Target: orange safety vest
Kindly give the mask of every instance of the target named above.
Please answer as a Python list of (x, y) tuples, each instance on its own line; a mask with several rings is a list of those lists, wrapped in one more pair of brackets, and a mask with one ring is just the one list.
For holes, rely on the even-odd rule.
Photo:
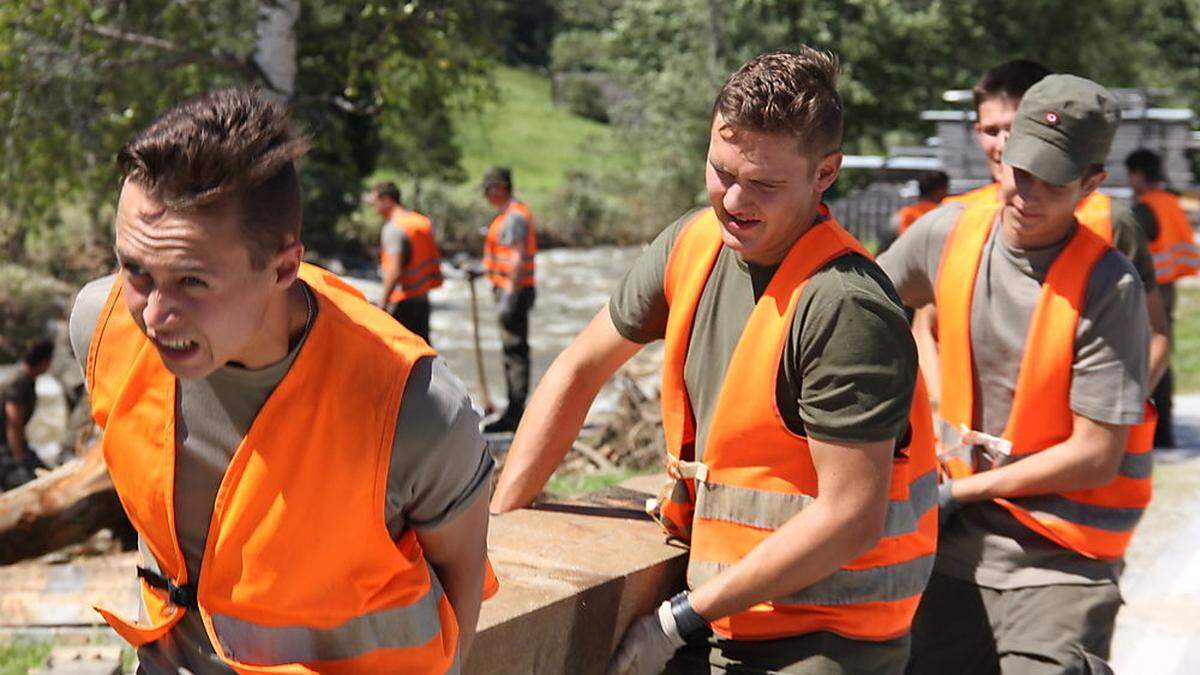
[[(491, 221), (485, 240), (483, 262), (489, 280), (494, 286), (506, 290), (513, 290), (515, 281), (517, 286), (533, 288), (535, 271), (534, 256), (537, 250), (537, 243), (532, 215), (524, 204), (512, 199), (508, 206)], [(501, 235), (506, 218), (514, 211), (523, 215), (528, 224), (524, 246), (525, 258), (518, 268), (516, 262), (521, 256), (521, 251), (514, 247), (501, 243)]]
[(898, 211), (898, 234), (903, 234), (918, 218), (939, 206), (939, 202), (923, 200), (903, 207)]
[[(1098, 191), (1093, 191), (1076, 206), (1075, 215), (1078, 221), (1086, 226), (1110, 244), (1113, 238), (1111, 212), (1112, 198)], [(994, 182), (964, 193), (946, 198), (945, 202), (999, 204), (999, 183)]]
[[(382, 502), (398, 410), (411, 365), (434, 350), (362, 299), (361, 293), (332, 274), (305, 263), (299, 275), (312, 289), (319, 307), (309, 335), (293, 365), (262, 408), (230, 462), (218, 492), (195, 597), (206, 632), (219, 658), (238, 673), (283, 673), (444, 672), (455, 669), (458, 629), (453, 610), (411, 529), (394, 542), (384, 524)], [(144, 563), (179, 587), (191, 582), (176, 536), (174, 497), (176, 380), (125, 308), (121, 280), (116, 280), (97, 324), (85, 366), (94, 420), (104, 429), (102, 444), (107, 466), (126, 513), (154, 557)], [(186, 608), (174, 605), (169, 594), (141, 580), (140, 589), (148, 617), (142, 624), (96, 608), (113, 629), (135, 647), (160, 639), (182, 618)], [(295, 423), (298, 410), (306, 417), (302, 428)], [(488, 593), (495, 593), (494, 577), (488, 578)]]
[[(427, 217), (414, 211), (407, 211), (384, 227), (397, 227), (404, 231), (408, 243), (409, 259), (402, 267), (397, 286), (389, 297), (388, 302), (398, 302), (424, 295), (443, 284), (443, 277), (441, 271), (441, 253), (433, 235), (432, 224)], [(381, 251), (381, 264), (386, 272), (402, 262), (397, 255)]]
[(1143, 194), (1138, 198), (1152, 210), (1158, 225), (1157, 237), (1148, 244), (1153, 257), (1157, 280), (1160, 284), (1172, 282), (1182, 277), (1200, 273), (1200, 251), (1197, 247), (1193, 230), (1186, 214), (1180, 205), (1178, 197), (1164, 190), (1153, 190)]
[[(1080, 227), (1049, 269), (1031, 323), (1015, 389), (1012, 410), (1002, 437), (1011, 443), (1011, 462), (1066, 441), (1073, 432), (1070, 392), (1076, 331), (1093, 265), (1112, 249), (1088, 228)], [(1148, 404), (1144, 422), (1131, 428), (1118, 478), (1103, 487), (1064, 493), (994, 500), (1027, 527), (1066, 548), (1093, 559), (1120, 559), (1151, 495), (1152, 447), (1155, 413)], [(973, 429), (974, 380), (970, 323), (972, 299), (983, 252), (999, 207), (993, 203), (974, 203), (964, 211), (945, 245), (936, 288), (942, 382), (939, 434), (945, 455), (961, 447), (958, 443), (964, 432)], [(960, 457), (943, 465), (953, 479), (969, 475), (979, 468)]]
[(943, 201), (947, 203), (985, 201), (991, 203), (999, 201), (999, 182), (993, 182), (961, 194), (946, 197)]
[[(805, 233), (787, 255), (751, 314), (729, 364), (713, 416), (702, 463), (694, 462), (695, 424), (683, 375), (697, 304), (722, 246), (719, 221), (711, 208), (692, 219), (678, 237), (668, 260), (664, 290), (670, 306), (666, 336), (662, 386), (663, 425), (668, 451), (668, 481), (661, 500), (651, 504), (668, 533), (691, 542), (687, 583), (694, 589), (739, 560), (819, 496), (818, 479), (806, 438), (792, 433), (781, 419), (776, 400), (776, 377), (797, 304), (807, 279), (830, 261), (852, 252), (867, 255), (861, 245), (821, 209), (828, 218)], [(929, 404), (919, 375), (910, 417), (911, 441), (892, 461), (886, 529), (875, 547), (819, 582), (711, 623), (716, 633), (738, 640), (764, 640), (826, 630), (857, 640), (882, 641), (906, 634), (931, 571), (936, 547), (936, 461)]]

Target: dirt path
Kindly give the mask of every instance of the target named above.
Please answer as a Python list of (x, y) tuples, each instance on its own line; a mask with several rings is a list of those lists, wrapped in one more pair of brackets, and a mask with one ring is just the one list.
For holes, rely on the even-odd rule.
[(1200, 674), (1200, 570), (1200, 395), (1176, 396), (1175, 405), (1177, 449), (1156, 451), (1155, 496), (1135, 535), (1127, 557), (1127, 566), (1121, 585), (1126, 604), (1119, 615), (1111, 662), (1117, 673)]

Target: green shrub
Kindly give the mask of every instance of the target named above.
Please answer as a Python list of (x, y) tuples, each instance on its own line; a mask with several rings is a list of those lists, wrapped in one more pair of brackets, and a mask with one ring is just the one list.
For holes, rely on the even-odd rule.
[(0, 263), (0, 362), (11, 362), (19, 359), (31, 343), (50, 335), (53, 322), (64, 319), (68, 311), (71, 290), (68, 285), (53, 278), (10, 263)]

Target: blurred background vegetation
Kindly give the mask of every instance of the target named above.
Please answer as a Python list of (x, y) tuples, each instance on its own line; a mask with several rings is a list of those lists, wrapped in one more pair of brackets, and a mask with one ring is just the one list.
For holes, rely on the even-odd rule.
[(306, 244), (320, 255), (368, 258), (380, 224), (359, 198), (376, 179), (397, 179), (411, 205), (431, 214), (449, 248), (474, 246), (490, 214), (477, 189), (481, 170), (495, 163), (513, 166), (517, 194), (531, 204), (547, 243), (643, 242), (700, 198), (709, 109), (719, 83), (743, 61), (760, 52), (804, 43), (838, 52), (843, 62), (842, 90), (847, 103), (846, 152), (881, 153), (890, 145), (917, 144), (930, 132), (917, 113), (939, 105), (943, 89), (968, 87), (985, 68), (1010, 58), (1029, 57), (1114, 87), (1169, 88), (1176, 93), (1170, 104), (1200, 109), (1200, 0), (1095, 0), (1085, 3), (1033, 0), (428, 0), (377, 2), (363, 0), (5, 0), (0, 12), (0, 257), (60, 279), (74, 282), (111, 266), (110, 228), (117, 187), (114, 153), (167, 106), (220, 85), (253, 84), (274, 90), (256, 56), (264, 16), (281, 5), (297, 5), (295, 83), (287, 98), (316, 145), (302, 166), (306, 200)]

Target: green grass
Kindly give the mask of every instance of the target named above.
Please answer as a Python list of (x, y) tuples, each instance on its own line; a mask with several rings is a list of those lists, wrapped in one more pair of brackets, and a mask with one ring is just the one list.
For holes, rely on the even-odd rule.
[(558, 498), (575, 496), (597, 491), (623, 482), (633, 477), (659, 471), (659, 466), (641, 469), (623, 468), (612, 471), (602, 471), (582, 473), (556, 473), (548, 482), (545, 491)]
[(10, 643), (0, 645), (0, 675), (25, 675), (29, 670), (42, 664), (50, 653), (54, 643), (48, 640), (37, 640), (17, 639)]
[(576, 115), (552, 102), (550, 78), (527, 70), (502, 67), (493, 72), (499, 97), (478, 113), (458, 115), (454, 120), (457, 136), (456, 141), (462, 153), (462, 164), (469, 177), (468, 185), (476, 185), (485, 169), (493, 165), (505, 165), (512, 168), (515, 192), (536, 211), (564, 181), (566, 172), (572, 170), (597, 171), (612, 162), (620, 161), (611, 127)]
[(1200, 392), (1200, 288), (1177, 286), (1177, 298), (1175, 310), (1174, 343), (1171, 360), (1175, 378), (1175, 389), (1177, 393), (1187, 393)]

